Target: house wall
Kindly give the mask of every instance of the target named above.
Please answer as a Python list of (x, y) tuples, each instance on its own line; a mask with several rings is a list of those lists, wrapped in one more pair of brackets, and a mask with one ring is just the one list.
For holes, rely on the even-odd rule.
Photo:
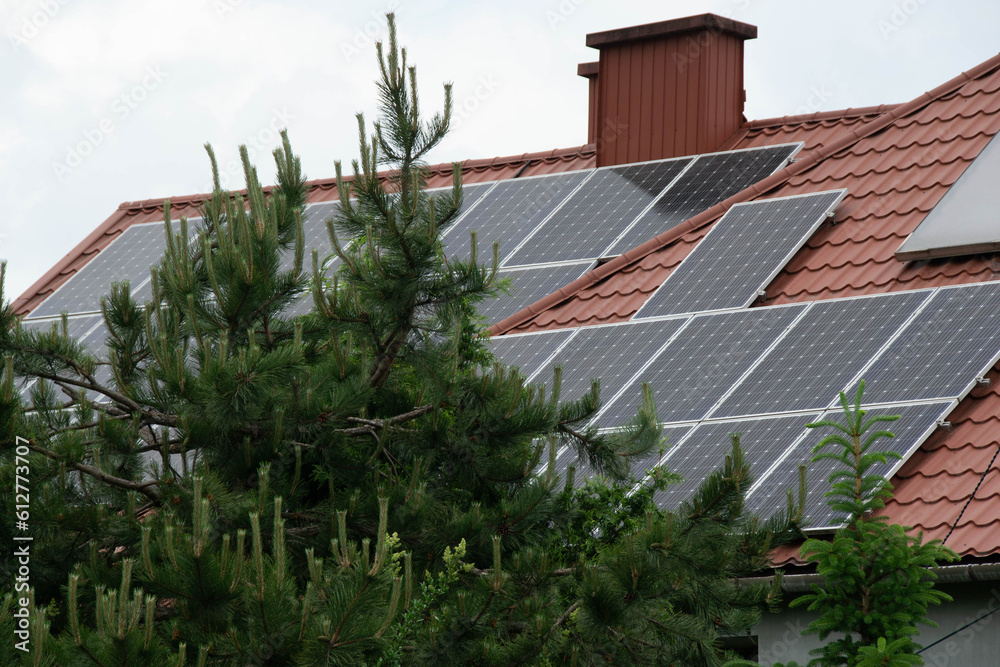
[[(943, 584), (938, 587), (953, 597), (954, 601), (931, 609), (929, 616), (939, 627), (921, 626), (921, 633), (917, 641), (925, 647), (950, 634), (955, 634), (921, 653), (927, 667), (995, 667), (1000, 665), (1000, 582), (973, 582), (958, 584)], [(786, 609), (780, 613), (766, 615), (755, 631), (758, 643), (758, 661), (765, 666), (794, 660), (805, 666), (811, 657), (808, 652), (822, 644), (814, 635), (801, 635), (815, 615), (800, 609)]]

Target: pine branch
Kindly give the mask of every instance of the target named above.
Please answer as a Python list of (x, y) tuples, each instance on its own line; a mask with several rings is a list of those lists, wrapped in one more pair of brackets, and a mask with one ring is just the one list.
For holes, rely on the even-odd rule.
[(34, 444), (29, 444), (30, 449), (51, 459), (66, 464), (68, 468), (72, 469), (115, 487), (130, 491), (135, 491), (144, 495), (157, 505), (162, 504), (160, 496), (155, 487), (160, 483), (154, 480), (146, 482), (136, 482), (111, 475), (93, 466), (77, 462), (67, 461), (62, 456)]

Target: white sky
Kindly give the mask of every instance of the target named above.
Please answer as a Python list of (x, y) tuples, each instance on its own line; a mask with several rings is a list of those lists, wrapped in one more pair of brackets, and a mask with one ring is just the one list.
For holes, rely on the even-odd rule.
[[(598, 51), (585, 47), (585, 34), (710, 11), (759, 26), (759, 37), (746, 47), (746, 114), (750, 119), (907, 101), (994, 55), (1000, 50), (1000, 3), (983, 0), (947, 3), (942, 0), (844, 0), (831, 4), (782, 0), (677, 0), (670, 2), (578, 0), (509, 0), (503, 3), (398, 0), (331, 2), (302, 0), (0, 0), (0, 256), (9, 260), (5, 298), (17, 297), (124, 202), (208, 191), (211, 177), (202, 143), (213, 143), (223, 168), (237, 157), (237, 145), (247, 143), (267, 183), (273, 176), (274, 128), (287, 127), (308, 178), (331, 177), (335, 158), (348, 163), (357, 155), (355, 112), (372, 116), (376, 70), (373, 38), (384, 34), (384, 12), (395, 8), (402, 41), (417, 67), (425, 111), (439, 108), (442, 81), (454, 81), (457, 121), (449, 138), (429, 157), (433, 163), (577, 146), (586, 142), (587, 84), (575, 74), (577, 63), (596, 60)], [(232, 187), (241, 186), (238, 171), (232, 174)]]

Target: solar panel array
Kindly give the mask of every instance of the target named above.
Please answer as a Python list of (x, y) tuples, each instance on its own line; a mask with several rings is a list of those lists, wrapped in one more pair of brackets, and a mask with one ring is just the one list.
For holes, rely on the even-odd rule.
[(958, 288), (943, 288), (933, 295), (914, 320), (866, 372), (866, 398), (874, 403), (932, 399), (958, 396), (997, 362), (997, 336), (1000, 331), (1000, 283), (986, 283)]
[(545, 362), (574, 334), (576, 330), (563, 330), (541, 334), (528, 334), (511, 336), (493, 337), (488, 340), (491, 352), (507, 366), (519, 369), (522, 375), (530, 378), (540, 370)]
[[(814, 448), (825, 437), (834, 432), (831, 428), (803, 429), (799, 439), (779, 458), (774, 459), (776, 465), (761, 477), (747, 495), (747, 509), (767, 517), (787, 505), (787, 491), (792, 490), (798, 501), (799, 467), (805, 464), (807, 500), (805, 504), (805, 524), (815, 529), (832, 528), (843, 522), (844, 517), (836, 515), (827, 507), (824, 496), (830, 489), (829, 476), (837, 467), (836, 462), (826, 459), (811, 463)], [(879, 423), (872, 431), (884, 429), (894, 434), (894, 438), (877, 440), (870, 451), (885, 452), (892, 451), (906, 458), (915, 451), (927, 436), (937, 428), (937, 421), (943, 418), (955, 405), (953, 401), (866, 409), (866, 419), (878, 415), (901, 417), (896, 421)], [(889, 477), (901, 464), (890, 458), (886, 464), (877, 464), (870, 473)], [(822, 413), (818, 420), (829, 420), (843, 423), (843, 411), (839, 408)], [(836, 452), (834, 448), (828, 447), (823, 451)], [(801, 425), (809, 422), (799, 419)]]
[[(642, 383), (650, 384), (659, 419), (676, 440), (661, 463), (686, 479), (656, 497), (661, 506), (673, 508), (688, 499), (707, 474), (719, 468), (731, 447), (729, 434), (738, 432), (756, 481), (748, 496), (748, 507), (764, 516), (784, 508), (787, 489), (797, 490), (799, 465), (808, 462), (806, 518), (814, 530), (834, 527), (843, 519), (829, 513), (824, 496), (832, 467), (826, 463), (809, 464), (813, 446), (829, 432), (806, 430), (805, 425), (820, 418), (840, 419), (838, 392), (846, 391), (852, 396), (859, 379), (866, 378), (865, 404), (870, 414), (898, 414), (902, 418), (886, 427), (897, 437), (879, 443), (880, 451), (894, 451), (906, 458), (937, 428), (937, 424), (1000, 358), (1000, 282), (978, 284), (655, 319), (634, 319), (628, 323), (530, 334), (536, 347), (546, 345), (544, 338), (559, 336), (534, 363), (533, 378), (550, 383), (552, 365), (563, 365), (563, 398), (576, 398), (589, 388), (590, 377), (602, 377), (602, 406), (594, 420), (601, 429), (617, 428), (634, 415), (640, 404)], [(561, 450), (557, 467), (563, 471), (576, 459), (575, 451)], [(656, 457), (633, 463), (633, 473), (642, 476)], [(890, 476), (901, 463), (890, 462), (875, 472)]]
[(742, 308), (750, 304), (777, 273), (813, 233), (844, 196), (845, 190), (757, 201), (735, 205), (721, 218), (653, 295), (643, 305), (635, 317), (652, 317), (721, 309)]
[(711, 409), (768, 348), (773, 342), (804, 310), (805, 306), (796, 305), (782, 308), (764, 308), (665, 321), (686, 324), (674, 341), (651, 358), (651, 363), (631, 380), (623, 392), (597, 418), (603, 426), (619, 426), (633, 416), (640, 405), (642, 384), (648, 382), (653, 392), (659, 419), (665, 422), (697, 421), (707, 416)]
[[(490, 322), (496, 322), (584, 274), (593, 258), (600, 255), (677, 181), (685, 189), (670, 196), (691, 210), (699, 209), (768, 174), (799, 150), (800, 143), (632, 165), (467, 185), (457, 221), (450, 226), (442, 240), (446, 254), (465, 259), (470, 255), (470, 230), (477, 230), (479, 237), (479, 261), (489, 260), (493, 241), (499, 241), (505, 271), (502, 276), (510, 279), (512, 290), (480, 308)], [(161, 223), (131, 225), (33, 311), (31, 318), (52, 318), (63, 312), (74, 314), (99, 312), (100, 297), (107, 293), (112, 282), (129, 280), (134, 298), (142, 304), (153, 296), (148, 271), (167, 248)], [(326, 219), (335, 216), (339, 205), (336, 201), (311, 204), (305, 208), (303, 220), (306, 248), (304, 267), (308, 272), (313, 248), (330, 269), (337, 263), (326, 229)], [(287, 309), (290, 316), (309, 312), (313, 300), (307, 295)], [(281, 269), (291, 269), (294, 256), (291, 249), (282, 258)], [(525, 271), (521, 265), (546, 265), (546, 270)], [(551, 266), (566, 260), (582, 260), (574, 266)], [(445, 194), (448, 187), (430, 192), (434, 195)]]
[(596, 259), (613, 242), (619, 233), (648, 207), (692, 161), (691, 157), (679, 159), (599, 169), (588, 178), (584, 186), (568, 198), (506, 261), (506, 265), (524, 265), (562, 261)]
[(712, 417), (728, 417), (789, 411), (821, 409), (856, 377), (930, 294), (926, 290), (819, 302), (814, 303), (795, 326), (781, 339), (740, 384), (741, 391), (734, 392), (712, 413)]
[(699, 157), (646, 213), (624, 232), (604, 254), (609, 256), (621, 254), (692, 217), (770, 175), (785, 165), (791, 157), (789, 146), (762, 147), (760, 150), (710, 154)]
[[(159, 261), (167, 247), (163, 223), (135, 224), (128, 228), (60, 287), (32, 312), (32, 317), (50, 317), (57, 316), (64, 311), (71, 313), (100, 312), (100, 298), (109, 293), (112, 282), (129, 281), (133, 298), (140, 304), (152, 299), (152, 289), (150, 283), (150, 267)], [(193, 234), (194, 227), (190, 226), (188, 231)]]
[[(628, 325), (616, 325), (580, 328), (549, 362), (550, 366), (560, 365), (562, 369), (560, 399), (566, 401), (582, 398), (590, 389), (592, 379), (600, 379), (602, 396), (615, 396), (646, 363), (651, 357), (677, 333), (684, 323), (678, 320), (666, 320)], [(551, 377), (547, 376), (539, 379), (551, 382)]]
[(648, 240), (764, 178), (786, 164), (800, 148), (802, 144), (788, 144), (621, 166), (606, 167), (595, 170), (528, 235), (523, 238), (515, 251), (504, 257), (504, 265), (509, 267), (562, 261), (589, 260), (620, 254)]
[(787, 447), (799, 437), (804, 429), (804, 424), (815, 420), (818, 415), (779, 415), (749, 420), (713, 422), (702, 423), (669, 452), (663, 463), (667, 468), (682, 475), (685, 481), (670, 486), (656, 495), (658, 506), (673, 510), (695, 492), (701, 481), (713, 472), (721, 468), (727, 455), (732, 452), (732, 434), (739, 434), (741, 447), (751, 468), (751, 474), (759, 474), (764, 471), (759, 468), (781, 455)]

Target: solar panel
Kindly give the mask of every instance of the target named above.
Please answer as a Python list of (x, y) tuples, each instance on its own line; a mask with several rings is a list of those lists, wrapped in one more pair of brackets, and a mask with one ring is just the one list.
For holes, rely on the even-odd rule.
[(703, 422), (665, 458), (663, 465), (669, 470), (683, 476), (685, 481), (673, 484), (655, 496), (659, 507), (669, 510), (676, 509), (682, 502), (690, 498), (704, 480), (712, 473), (722, 468), (726, 457), (732, 450), (731, 434), (739, 433), (741, 447), (753, 475), (761, 476), (772, 462), (795, 442), (805, 431), (805, 424), (816, 420), (818, 414), (775, 415), (757, 419), (716, 422)]
[[(768, 516), (787, 506), (787, 490), (792, 490), (797, 503), (799, 483), (799, 465), (806, 464), (806, 483), (805, 526), (812, 529), (837, 527), (845, 518), (835, 514), (827, 507), (825, 495), (830, 489), (829, 476), (840, 464), (830, 460), (811, 461), (813, 448), (825, 437), (836, 432), (831, 428), (809, 429), (805, 438), (795, 445), (767, 476), (762, 478), (757, 488), (752, 488), (747, 501), (748, 509), (762, 516)], [(912, 454), (937, 427), (936, 422), (950, 412), (953, 401), (919, 405), (892, 406), (868, 410), (866, 416), (887, 415), (900, 415), (900, 420), (877, 424), (874, 430), (887, 430), (896, 436), (891, 439), (879, 439), (872, 451), (895, 451), (904, 457), (902, 462), (890, 460), (884, 465), (878, 463), (870, 473), (887, 477)], [(840, 408), (823, 413), (822, 419), (843, 422), (843, 412)], [(834, 452), (833, 447), (823, 450)]]
[(583, 187), (578, 190), (514, 252), (504, 262), (505, 266), (527, 265), (548, 262), (599, 258), (608, 246), (677, 176), (691, 162), (691, 158), (671, 160), (597, 169)]
[(550, 332), (515, 335), (494, 336), (489, 339), (489, 347), (492, 353), (502, 364), (519, 369), (522, 375), (529, 378), (540, 370), (544, 362), (568, 339), (578, 330), (574, 329), (565, 329)]
[(503, 259), (577, 187), (594, 171), (589, 170), (551, 175), (513, 179), (500, 182), (482, 198), (478, 205), (447, 230), (443, 243), (446, 257), (468, 260), (471, 250), (470, 230), (477, 231), (478, 262), (489, 263), (492, 257), (492, 246), (495, 241), (500, 243), (499, 258)]
[(510, 292), (482, 302), (478, 306), (478, 312), (490, 323), (496, 323), (572, 282), (583, 275), (590, 268), (590, 262), (567, 264), (498, 271), (497, 278), (507, 278), (510, 282)]
[(826, 408), (928, 297), (928, 290), (816, 302), (710, 416), (717, 418)]
[(556, 354), (549, 366), (561, 365), (563, 369), (561, 384), (560, 400), (567, 401), (579, 399), (589, 391), (592, 378), (601, 378), (601, 396), (606, 403), (617, 394), (628, 382), (685, 323), (682, 318), (649, 322), (621, 324), (581, 328), (576, 336)]
[(694, 317), (673, 341), (657, 355), (651, 364), (629, 383), (627, 388), (596, 420), (604, 427), (618, 426), (634, 415), (641, 402), (640, 388), (643, 382), (649, 382), (656, 402), (658, 418), (661, 422), (692, 421), (703, 419), (712, 407), (803, 310), (805, 306), (766, 308)]
[(873, 403), (961, 397), (974, 381), (992, 367), (1000, 353), (1000, 282), (940, 289), (895, 341), (881, 354), (864, 374), (866, 382), (865, 401)]
[[(160, 260), (166, 249), (165, 231), (163, 223), (132, 225), (94, 257), (32, 312), (33, 317), (44, 317), (57, 316), (64, 311), (71, 313), (96, 312), (100, 310), (100, 298), (110, 292), (112, 282), (129, 280), (134, 298), (139, 304), (151, 299), (150, 267)], [(193, 234), (194, 228), (189, 226), (189, 233)]]
[(757, 201), (733, 206), (713, 227), (681, 264), (639, 310), (635, 317), (650, 317), (748, 306), (825, 219), (845, 194), (846, 190)]
[(610, 256), (620, 254), (641, 244), (765, 178), (787, 164), (788, 160), (802, 147), (800, 143), (757, 148), (699, 156), (687, 171), (681, 175), (659, 201), (602, 254)]

